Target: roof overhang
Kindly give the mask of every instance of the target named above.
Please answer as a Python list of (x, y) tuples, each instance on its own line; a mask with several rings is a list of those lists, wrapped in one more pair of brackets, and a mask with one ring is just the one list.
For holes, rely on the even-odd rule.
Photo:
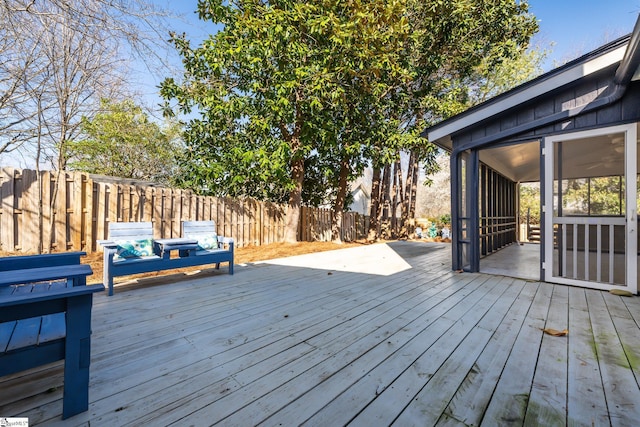
[(618, 64), (615, 84), (618, 94), (625, 89), (629, 81), (640, 79), (640, 57), (638, 53), (640, 41), (640, 19), (638, 19), (632, 34), (616, 40), (566, 64), (485, 102), (473, 107), (462, 113), (441, 122), (425, 130), (422, 134), (431, 142), (449, 151), (453, 150), (452, 136), (456, 134), (502, 114), (511, 109), (579, 81), (579, 80)]
[[(562, 174), (564, 179), (589, 178), (607, 176), (616, 176), (624, 174), (624, 155), (619, 155), (624, 148), (624, 134), (620, 132), (591, 131), (593, 135), (580, 138), (580, 144), (569, 143), (563, 145), (565, 159)], [(514, 144), (501, 145), (480, 150), (479, 157), (481, 162), (514, 182), (533, 182), (540, 181), (541, 165), (541, 145), (539, 139), (533, 138)], [(640, 152), (636, 161), (640, 162)]]
[(620, 62), (624, 56), (627, 44), (625, 44), (601, 56), (588, 61), (571, 67), (558, 73), (550, 73), (543, 79), (537, 80), (531, 85), (523, 85), (519, 90), (507, 92), (507, 96), (500, 96), (481, 105), (483, 108), (471, 109), (467, 114), (463, 113), (427, 130), (428, 140), (439, 145), (446, 141), (450, 148), (450, 136), (466, 128), (495, 116), (507, 110), (583, 78)]

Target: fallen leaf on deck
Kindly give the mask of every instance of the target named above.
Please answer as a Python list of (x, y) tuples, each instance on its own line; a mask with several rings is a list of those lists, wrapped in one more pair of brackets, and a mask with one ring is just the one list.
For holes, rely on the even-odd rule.
[(611, 289), (609, 292), (612, 294), (620, 296), (633, 296), (635, 295), (631, 292), (625, 290), (617, 289)]
[(565, 329), (561, 331), (560, 330), (556, 330), (552, 328), (546, 328), (541, 330), (548, 335), (555, 336), (564, 336), (568, 334), (568, 329)]

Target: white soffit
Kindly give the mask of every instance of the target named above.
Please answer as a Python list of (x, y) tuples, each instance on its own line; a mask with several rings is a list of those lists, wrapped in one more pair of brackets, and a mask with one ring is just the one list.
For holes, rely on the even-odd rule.
[[(473, 112), (460, 118), (449, 123), (428, 133), (428, 140), (434, 142), (440, 139), (481, 121), (491, 117), (543, 94), (601, 70), (622, 60), (626, 51), (627, 43), (603, 55), (586, 62), (576, 65), (560, 73), (504, 98), (499, 101), (480, 108)], [(640, 78), (638, 71), (634, 77)]]

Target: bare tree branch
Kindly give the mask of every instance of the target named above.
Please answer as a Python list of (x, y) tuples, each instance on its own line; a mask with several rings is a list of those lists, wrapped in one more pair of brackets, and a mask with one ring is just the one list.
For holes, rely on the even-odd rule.
[(101, 98), (119, 100), (130, 96), (133, 90), (129, 82), (132, 63), (143, 61), (150, 73), (165, 77), (169, 66), (168, 54), (174, 50), (169, 43), (168, 13), (145, 0), (0, 0), (0, 20), (4, 23), (0, 30), (0, 54), (4, 58), (0, 65), (0, 155), (18, 150), (27, 158), (54, 159), (53, 164), (60, 169), (66, 166), (65, 145), (79, 135), (82, 116), (91, 116), (99, 107)]

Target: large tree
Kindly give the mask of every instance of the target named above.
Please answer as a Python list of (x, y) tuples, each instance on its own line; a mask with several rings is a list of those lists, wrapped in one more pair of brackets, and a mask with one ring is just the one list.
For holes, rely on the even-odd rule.
[(167, 185), (171, 184), (175, 176), (180, 176), (177, 158), (182, 148), (179, 137), (179, 127), (174, 123), (169, 123), (163, 128), (149, 118), (148, 114), (131, 100), (116, 102), (102, 100), (101, 111), (93, 116), (83, 118), (81, 126), (82, 137), (70, 143), (68, 148), (69, 168), (86, 172), (155, 182)]
[(0, 65), (0, 155), (18, 151), (28, 167), (38, 167), (42, 163), (56, 169), (64, 169), (66, 162), (66, 146), (77, 137), (81, 118), (98, 111), (101, 97), (116, 99), (130, 96), (134, 90), (128, 84), (128, 78), (133, 59), (144, 59), (151, 70), (167, 61), (158, 52), (166, 51), (168, 34), (163, 34), (165, 12), (155, 7), (147, 0), (5, 0), (0, 2), (0, 54), (4, 59)]
[(381, 205), (395, 214), (396, 204), (404, 203), (403, 219), (409, 217), (414, 209), (417, 163), (433, 156), (416, 135), (427, 124), (461, 111), (468, 103), (467, 83), (482, 60), (492, 65), (523, 50), (537, 27), (534, 18), (527, 13), (527, 3), (515, 0), (441, 1), (398, 0), (392, 1), (285, 0), (265, 2), (208, 0), (199, 2), (200, 17), (221, 25), (222, 29), (199, 46), (193, 48), (184, 34), (173, 39), (183, 58), (185, 72), (182, 80), (166, 79), (161, 92), (168, 101), (175, 101), (180, 112), (200, 114), (187, 125), (188, 164), (191, 169), (188, 185), (215, 194), (248, 195), (263, 198), (279, 198), (288, 192), (287, 241), (295, 240), (305, 180), (305, 165), (312, 161), (321, 171), (313, 181), (328, 183), (326, 190), (334, 190), (334, 239), (339, 239), (339, 218), (346, 196), (346, 184), (370, 162), (377, 168), (398, 164), (401, 149), (412, 152), (408, 179), (403, 181), (401, 172), (374, 175), (395, 178), (395, 187), (388, 182), (378, 187), (395, 188), (395, 195)]
[[(192, 173), (200, 178), (199, 188), (219, 194), (225, 192), (265, 197), (280, 196), (283, 189), (289, 193), (285, 240), (295, 242), (305, 176), (305, 162), (312, 156), (328, 153), (336, 162), (323, 158), (321, 164), (350, 164), (361, 156), (357, 141), (349, 135), (353, 126), (362, 127), (364, 119), (363, 101), (371, 97), (380, 98), (401, 80), (407, 81), (407, 69), (401, 66), (403, 46), (410, 35), (408, 23), (404, 14), (405, 1), (346, 2), (335, 0), (257, 2), (252, 0), (210, 0), (198, 2), (200, 17), (222, 25), (223, 29), (194, 49), (183, 35), (175, 38), (175, 43), (184, 59), (185, 75), (181, 83), (169, 78), (163, 83), (162, 93), (168, 99), (175, 99), (183, 112), (199, 111), (200, 117), (189, 122), (185, 139), (189, 149), (189, 161)], [(330, 148), (342, 145), (346, 158)]]
[[(425, 173), (433, 172), (435, 150), (417, 137), (424, 128), (464, 110), (476, 100), (469, 88), (478, 88), (477, 95), (488, 93), (494, 94), (498, 89), (483, 87), (482, 83), (499, 64), (512, 58), (518, 57), (526, 50), (530, 38), (537, 30), (537, 23), (534, 17), (528, 13), (527, 1), (509, 0), (477, 0), (472, 2), (465, 0), (408, 0), (405, 13), (411, 25), (412, 38), (403, 55), (414, 77), (409, 83), (399, 86), (394, 94), (397, 102), (391, 118), (397, 122), (401, 142), (390, 151), (387, 141), (381, 140), (372, 160), (373, 167), (379, 170), (374, 173), (373, 194), (369, 237), (373, 239), (377, 238), (381, 225), (379, 220), (394, 216), (398, 206), (393, 205), (393, 186), (390, 180), (394, 177), (398, 180), (406, 175), (405, 183), (397, 182), (396, 187), (404, 188), (401, 200), (402, 211), (401, 226), (415, 211), (415, 186), (418, 174), (418, 164), (425, 166)], [(397, 171), (402, 150), (409, 154), (407, 174), (391, 173), (385, 174), (380, 171), (394, 164)], [(400, 234), (408, 234), (405, 227)]]

